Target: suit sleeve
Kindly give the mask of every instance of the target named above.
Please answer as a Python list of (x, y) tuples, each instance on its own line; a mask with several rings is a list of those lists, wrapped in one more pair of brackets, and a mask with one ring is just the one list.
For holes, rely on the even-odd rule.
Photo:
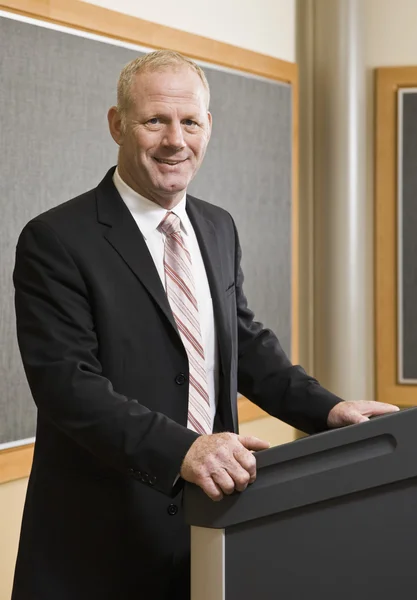
[(314, 433), (327, 429), (327, 419), (330, 409), (343, 400), (320, 386), (317, 380), (307, 375), (301, 366), (292, 365), (282, 348), (275, 334), (254, 319), (254, 314), (249, 308), (243, 289), (244, 277), (241, 267), (241, 251), (237, 231), (235, 226), (236, 251), (235, 278), (238, 330), (238, 391), (268, 413), (307, 433)]
[(42, 415), (69, 437), (109, 466), (134, 476), (137, 472), (147, 473), (153, 488), (172, 496), (177, 490), (173, 485), (184, 457), (198, 435), (161, 414), (147, 409), (139, 398), (129, 398), (116, 392), (107, 378), (103, 376), (99, 350), (88, 294), (88, 288), (71, 256), (49, 225), (35, 220), (28, 224), (22, 232), (17, 246), (14, 276), (18, 342), (27, 378), (35, 401)]

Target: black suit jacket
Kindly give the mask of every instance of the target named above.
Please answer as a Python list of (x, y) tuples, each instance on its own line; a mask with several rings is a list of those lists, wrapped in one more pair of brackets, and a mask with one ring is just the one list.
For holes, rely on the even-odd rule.
[[(113, 168), (98, 187), (37, 217), (26, 226), (19, 239), (14, 274), (18, 338), (26, 375), (39, 412), (34, 458), (25, 507), (12, 600), (125, 600), (142, 599), (188, 598), (189, 533), (182, 516), (180, 485), (172, 487), (183, 458), (197, 435), (186, 428), (188, 396), (188, 362), (166, 296), (142, 234), (112, 183)], [(328, 412), (339, 400), (288, 360), (274, 334), (254, 321), (244, 296), (238, 236), (231, 216), (223, 210), (188, 195), (187, 210), (199, 242), (213, 298), (220, 357), (219, 415), (225, 430), (238, 431), (236, 395), (238, 390), (271, 414), (309, 433), (325, 429)]]

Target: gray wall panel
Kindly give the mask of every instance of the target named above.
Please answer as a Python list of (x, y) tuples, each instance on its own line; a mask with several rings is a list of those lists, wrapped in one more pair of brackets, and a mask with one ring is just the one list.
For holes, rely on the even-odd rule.
[[(23, 226), (32, 217), (96, 185), (110, 166), (116, 162), (117, 148), (108, 134), (106, 116), (108, 107), (114, 103), (116, 82), (122, 66), (140, 53), (133, 50), (1, 17), (0, 22), (0, 104), (3, 108), (0, 114), (0, 208), (1, 212), (0, 261), (0, 443), (23, 439), (34, 435), (36, 415), (22, 368), (15, 338), (13, 292), (11, 279), (16, 241)], [(243, 248), (247, 296), (259, 319), (277, 331), (285, 349), (290, 351), (291, 294), (291, 90), (288, 86), (206, 67), (212, 91), (213, 135), (204, 164), (189, 192), (231, 210), (239, 229)]]
[(411, 92), (403, 95), (403, 119), (402, 128), (403, 138), (402, 171), (403, 183), (402, 206), (403, 213), (402, 226), (402, 293), (403, 303), (402, 308), (403, 346), (401, 350), (403, 355), (403, 378), (408, 379), (417, 379), (417, 92)]

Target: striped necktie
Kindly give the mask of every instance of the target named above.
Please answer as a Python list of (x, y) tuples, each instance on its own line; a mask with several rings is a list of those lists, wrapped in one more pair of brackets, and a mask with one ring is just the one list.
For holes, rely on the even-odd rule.
[(206, 366), (200, 326), (198, 306), (196, 296), (191, 257), (181, 234), (181, 219), (172, 212), (167, 212), (157, 229), (165, 234), (164, 259), (164, 265), (166, 292), (179, 333), (187, 353), (189, 365), (189, 383), (188, 428), (202, 434), (212, 433), (212, 420), (210, 412)]

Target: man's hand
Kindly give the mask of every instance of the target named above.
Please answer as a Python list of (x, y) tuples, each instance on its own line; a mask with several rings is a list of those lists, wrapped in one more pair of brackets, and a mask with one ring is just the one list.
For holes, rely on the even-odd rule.
[(204, 435), (195, 440), (185, 457), (181, 469), (180, 474), (183, 479), (199, 486), (213, 500), (218, 501), (222, 499), (224, 494), (229, 495), (236, 490), (241, 492), (246, 489), (247, 485), (256, 479), (256, 461), (251, 451), (267, 449), (271, 444), (252, 436), (242, 436), (231, 433), (218, 433), (220, 434)]
[(356, 424), (368, 421), (370, 417), (396, 412), (400, 409), (398, 407), (393, 405), (374, 401), (347, 401), (345, 402), (341, 402), (334, 406), (328, 416), (327, 423), (330, 428), (335, 428), (342, 427), (347, 425)]

